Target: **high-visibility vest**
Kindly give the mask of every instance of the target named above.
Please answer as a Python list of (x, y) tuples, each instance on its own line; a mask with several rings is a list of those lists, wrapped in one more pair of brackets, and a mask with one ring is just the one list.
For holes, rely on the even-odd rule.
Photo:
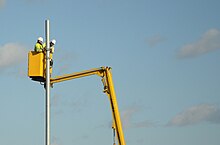
[(43, 45), (37, 42), (35, 45), (35, 49), (34, 47), (35, 52), (42, 52), (45, 47), (46, 44), (44, 43)]

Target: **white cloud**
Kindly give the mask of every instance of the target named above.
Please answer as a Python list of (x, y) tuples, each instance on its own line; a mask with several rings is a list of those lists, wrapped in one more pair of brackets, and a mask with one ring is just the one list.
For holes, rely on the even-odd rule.
[(179, 52), (178, 55), (178, 57), (182, 58), (191, 57), (197, 56), (220, 48), (220, 31), (216, 29), (211, 29), (202, 35), (202, 36), (199, 40), (193, 43), (188, 44), (182, 47)]
[(122, 110), (121, 117), (121, 118), (123, 125), (124, 128), (141, 128), (154, 126), (154, 124), (147, 120), (135, 122), (133, 121), (133, 117), (140, 112), (140, 108), (139, 110), (138, 108), (133, 106), (134, 107), (130, 107), (123, 111)]
[(16, 64), (20, 64), (22, 61), (26, 60), (27, 56), (27, 51), (23, 45), (16, 43), (10, 43), (6, 44), (2, 46), (0, 46), (0, 70), (4, 68), (10, 67), (16, 65)]
[(0, 8), (4, 6), (5, 4), (5, 0), (0, 0)]
[(176, 115), (173, 119), (171, 119), (167, 125), (168, 126), (185, 126), (199, 123), (204, 122), (216, 123), (220, 123), (220, 109), (216, 107), (218, 106), (206, 104), (202, 104), (194, 106), (193, 106)]
[(131, 120), (134, 114), (137, 113), (138, 109), (137, 111), (137, 108), (131, 107), (127, 109), (122, 112), (122, 118), (123, 126), (126, 128), (128, 128), (132, 126)]
[(147, 42), (150, 47), (153, 47), (157, 45), (165, 40), (162, 36), (158, 35), (154, 35), (156, 36), (153, 36), (147, 39)]

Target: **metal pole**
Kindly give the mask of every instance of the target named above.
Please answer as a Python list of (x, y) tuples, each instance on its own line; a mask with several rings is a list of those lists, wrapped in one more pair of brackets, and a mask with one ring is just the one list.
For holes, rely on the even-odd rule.
[(46, 133), (46, 145), (50, 145), (50, 52), (49, 48), (50, 50), (50, 46), (49, 42), (50, 44), (49, 40), (50, 42), (49, 35), (49, 20), (47, 20), (45, 21), (46, 33), (46, 89), (45, 87), (46, 91), (46, 131), (45, 129)]

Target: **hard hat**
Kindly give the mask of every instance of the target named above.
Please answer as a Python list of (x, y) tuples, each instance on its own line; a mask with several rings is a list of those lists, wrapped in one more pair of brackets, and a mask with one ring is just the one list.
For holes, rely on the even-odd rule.
[(51, 42), (55, 45), (56, 44), (56, 40), (54, 38)]
[(43, 42), (43, 38), (41, 37), (39, 37), (38, 40), (39, 41)]

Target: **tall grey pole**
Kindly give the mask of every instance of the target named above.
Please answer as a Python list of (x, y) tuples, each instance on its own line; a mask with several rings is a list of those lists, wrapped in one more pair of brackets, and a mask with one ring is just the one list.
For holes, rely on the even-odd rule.
[(46, 133), (46, 145), (50, 145), (50, 46), (49, 42), (50, 44), (49, 33), (49, 20), (47, 20), (45, 21), (46, 33), (46, 89), (45, 87), (46, 91), (46, 131), (45, 129)]

